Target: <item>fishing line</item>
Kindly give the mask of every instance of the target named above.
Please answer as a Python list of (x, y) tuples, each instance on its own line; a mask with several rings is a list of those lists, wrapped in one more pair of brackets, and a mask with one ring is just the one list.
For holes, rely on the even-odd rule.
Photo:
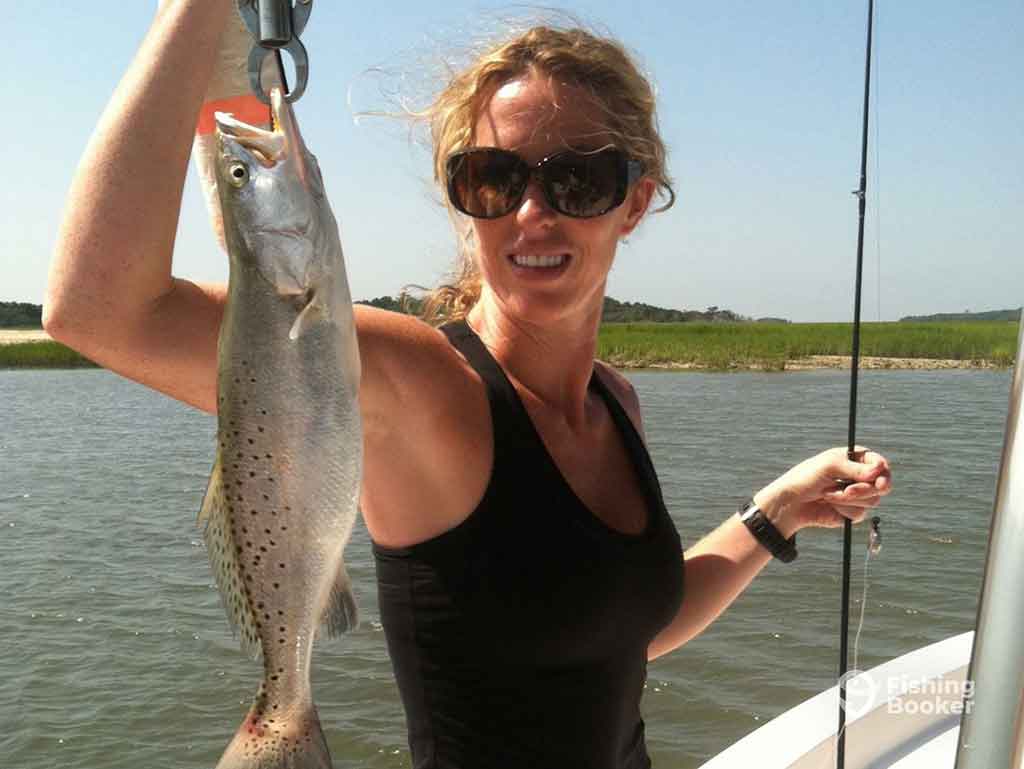
[[(875, 515), (871, 520), (871, 525), (865, 554), (862, 583), (861, 606), (853, 653), (854, 659), (853, 667), (850, 672), (860, 672), (858, 665), (860, 637), (865, 618), (868, 590), (869, 563), (871, 558), (881, 552), (882, 540), (880, 529), (881, 518)], [(833, 743), (825, 766), (832, 766), (837, 754), (837, 744)], [(837, 735), (837, 739), (845, 735), (846, 724), (844, 724), (841, 731)]]
[(861, 607), (857, 631), (855, 637), (853, 653), (853, 670), (859, 670), (858, 662), (860, 637), (864, 622), (868, 590), (868, 568), (871, 557), (878, 554), (881, 549), (880, 517), (876, 516), (871, 519), (871, 527), (868, 544), (866, 548), (863, 572), (862, 584)]

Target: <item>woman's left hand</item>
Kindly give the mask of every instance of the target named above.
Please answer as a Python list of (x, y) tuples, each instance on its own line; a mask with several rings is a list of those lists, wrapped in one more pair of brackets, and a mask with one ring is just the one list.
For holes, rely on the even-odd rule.
[(863, 447), (856, 446), (856, 460), (848, 460), (846, 448), (829, 449), (795, 466), (756, 494), (753, 501), (786, 537), (807, 526), (838, 527), (847, 519), (857, 523), (865, 518), (868, 511), (876, 506), (892, 490), (892, 477), (888, 462), (884, 456)]

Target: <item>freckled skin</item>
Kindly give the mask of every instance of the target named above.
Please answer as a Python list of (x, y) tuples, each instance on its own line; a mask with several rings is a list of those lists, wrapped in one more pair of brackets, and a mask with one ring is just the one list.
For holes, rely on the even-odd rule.
[[(281, 151), (271, 169), (254, 159), (244, 125), (222, 126), (219, 187), (231, 264), (228, 297), (218, 345), (218, 464), (214, 471), (207, 543), (226, 607), (248, 650), (262, 655), (264, 678), (250, 712), (217, 767), (224, 769), (285, 766), (316, 767), (331, 765), (311, 697), (309, 675), (313, 639), (326, 611), (334, 607), (334, 625), (338, 627), (338, 607), (355, 608), (340, 600), (338, 573), (343, 567), (342, 553), (357, 513), (362, 444), (357, 396), (359, 372), (353, 315), (336, 224), (325, 198), (315, 161), (307, 155), (288, 109), (278, 133), (288, 141), (258, 134), (253, 140), (266, 155), (275, 147)], [(296, 321), (311, 302), (314, 308), (300, 321)]]

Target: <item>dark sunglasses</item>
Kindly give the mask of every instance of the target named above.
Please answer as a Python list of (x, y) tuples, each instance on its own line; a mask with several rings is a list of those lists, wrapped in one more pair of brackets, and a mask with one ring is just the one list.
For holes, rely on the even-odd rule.
[(628, 158), (620, 149), (612, 148), (590, 153), (564, 151), (543, 159), (531, 167), (519, 156), (511, 151), (495, 148), (471, 148), (452, 153), (446, 161), (447, 187), (450, 201), (456, 209), (472, 217), (484, 219), (498, 218), (509, 214), (519, 206), (531, 178), (537, 176), (549, 206), (560, 214), (575, 218), (590, 218), (600, 216), (621, 205), (630, 186), (643, 175), (644, 169), (640, 161)]

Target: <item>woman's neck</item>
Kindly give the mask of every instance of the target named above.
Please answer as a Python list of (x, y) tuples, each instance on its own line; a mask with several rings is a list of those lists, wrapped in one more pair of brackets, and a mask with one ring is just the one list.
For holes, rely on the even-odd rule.
[(603, 291), (594, 306), (583, 308), (580, 312), (561, 317), (557, 322), (537, 323), (508, 313), (502, 303), (485, 286), (480, 299), (468, 314), (466, 320), (508, 375), (547, 410), (560, 413), (570, 428), (581, 429), (585, 426), (588, 385), (592, 374), (603, 302)]

